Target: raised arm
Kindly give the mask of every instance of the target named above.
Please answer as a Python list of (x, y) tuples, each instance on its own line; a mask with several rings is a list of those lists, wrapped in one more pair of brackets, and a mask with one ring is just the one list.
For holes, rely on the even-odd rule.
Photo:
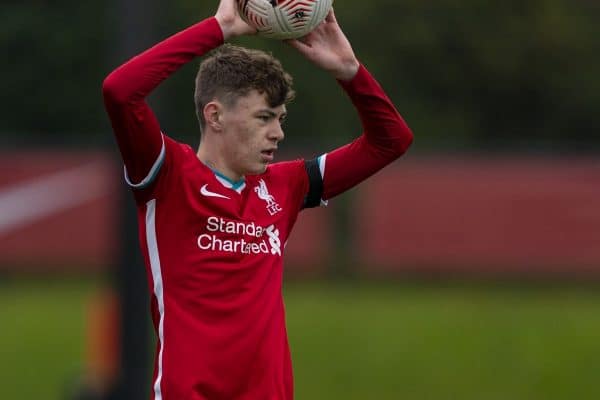
[(381, 87), (356, 57), (349, 42), (339, 26), (332, 10), (322, 25), (300, 40), (293, 40), (288, 42), (310, 60), (333, 75), (349, 96), (359, 114), (363, 128), (363, 134), (353, 142), (337, 149), (320, 158), (319, 163), (323, 186), (321, 199), (326, 200), (349, 189), (370, 176), (402, 155), (412, 143), (413, 134)]
[(204, 20), (172, 36), (133, 58), (113, 71), (103, 82), (103, 92), (105, 107), (110, 118), (120, 151), (124, 161), (129, 179), (134, 186), (143, 186), (159, 168), (163, 154), (163, 141), (159, 123), (145, 99), (158, 85), (185, 64), (195, 58), (222, 44), (225, 39), (254, 32), (238, 17), (234, 0), (221, 0), (215, 17)]

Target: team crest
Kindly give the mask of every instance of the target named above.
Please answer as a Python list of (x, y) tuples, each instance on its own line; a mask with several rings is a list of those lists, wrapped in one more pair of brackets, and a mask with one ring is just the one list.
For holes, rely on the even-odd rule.
[(270, 215), (272, 216), (276, 214), (282, 210), (282, 209), (269, 192), (265, 182), (261, 179), (258, 186), (255, 187), (254, 190), (257, 194), (259, 198), (266, 202), (266, 208)]

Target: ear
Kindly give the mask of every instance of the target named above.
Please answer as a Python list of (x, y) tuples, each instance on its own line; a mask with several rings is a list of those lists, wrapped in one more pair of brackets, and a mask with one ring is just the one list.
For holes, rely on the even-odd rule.
[(222, 120), (223, 106), (220, 102), (216, 101), (211, 101), (204, 106), (203, 111), (204, 118), (206, 122), (206, 126), (214, 131), (218, 132), (222, 131)]

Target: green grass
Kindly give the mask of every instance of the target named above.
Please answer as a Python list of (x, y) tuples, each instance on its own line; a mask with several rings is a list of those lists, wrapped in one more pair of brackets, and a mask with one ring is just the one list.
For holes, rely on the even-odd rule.
[(85, 346), (84, 340), (86, 325), (85, 316), (88, 298), (95, 293), (93, 282), (78, 280), (10, 280), (6, 282), (0, 282), (0, 368), (0, 399), (62, 399), (68, 388), (69, 382), (75, 379), (82, 369)]
[(332, 286), (320, 285), (290, 285), (287, 290), (288, 329), (295, 366), (296, 394), (299, 399), (462, 399), (512, 399), (562, 399), (566, 400), (600, 398), (600, 390), (596, 384), (600, 363), (600, 295), (573, 289), (546, 289), (460, 286), (446, 288), (387, 284), (383, 285)]
[[(295, 282), (286, 285), (287, 320), (295, 370), (296, 398), (302, 400), (336, 399), (495, 400), (551, 400), (600, 399), (600, 390), (596, 384), (600, 363), (600, 294), (575, 288), (549, 289), (529, 287), (513, 288), (487, 284), (481, 286), (451, 285), (443, 287), (386, 283), (340, 284)], [(95, 295), (99, 282), (57, 279), (41, 281), (20, 279), (0, 282), (0, 355), (0, 399), (61, 399), (67, 384), (82, 370), (87, 301)]]

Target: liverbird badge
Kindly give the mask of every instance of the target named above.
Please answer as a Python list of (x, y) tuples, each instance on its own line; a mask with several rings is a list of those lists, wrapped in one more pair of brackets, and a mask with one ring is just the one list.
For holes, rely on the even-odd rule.
[(266, 208), (270, 215), (272, 216), (281, 211), (282, 209), (269, 192), (265, 182), (263, 179), (259, 180), (259, 185), (254, 188), (254, 190), (257, 194), (259, 198), (266, 202)]

